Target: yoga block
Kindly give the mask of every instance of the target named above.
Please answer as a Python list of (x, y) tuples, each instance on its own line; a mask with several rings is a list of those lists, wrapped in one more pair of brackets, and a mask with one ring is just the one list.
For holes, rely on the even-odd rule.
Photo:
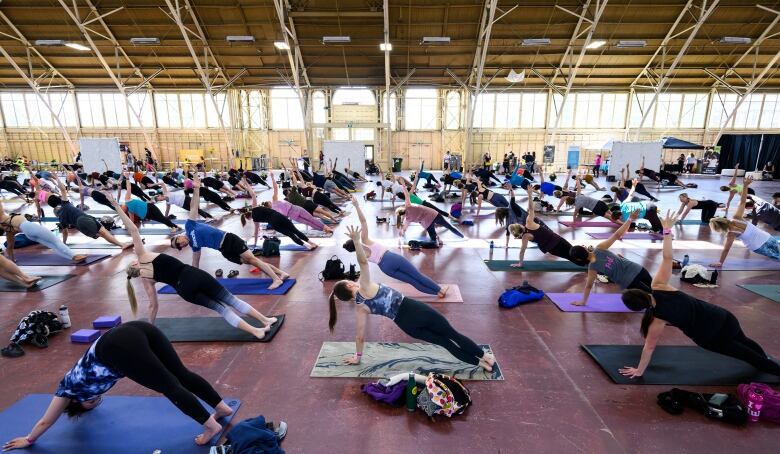
[(76, 343), (91, 343), (100, 337), (100, 331), (92, 329), (82, 329), (71, 334), (71, 342)]
[(93, 321), (93, 328), (98, 329), (112, 328), (122, 323), (121, 316), (117, 315), (110, 315), (108, 316), (103, 316), (99, 317)]

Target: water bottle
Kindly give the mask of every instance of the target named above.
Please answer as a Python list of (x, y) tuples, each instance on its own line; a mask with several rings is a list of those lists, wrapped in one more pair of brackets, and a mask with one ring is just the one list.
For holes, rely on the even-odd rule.
[(416, 407), (417, 393), (418, 393), (414, 373), (409, 373), (407, 384), (405, 389), (406, 405), (407, 410), (411, 412), (415, 411)]
[(66, 305), (61, 305), (59, 311), (59, 316), (64, 328), (70, 328), (71, 326), (71, 322), (68, 309)]
[(691, 260), (690, 256), (689, 258), (687, 253), (683, 257), (682, 265), (684, 269), (687, 265), (688, 267), (688, 262), (692, 261)]
[(495, 241), (491, 240), (489, 245), (490, 249), (493, 249), (494, 247), (494, 242)]
[(764, 396), (762, 390), (758, 388), (752, 387), (749, 389), (748, 396), (747, 409), (749, 420), (752, 422), (758, 422), (763, 405)]

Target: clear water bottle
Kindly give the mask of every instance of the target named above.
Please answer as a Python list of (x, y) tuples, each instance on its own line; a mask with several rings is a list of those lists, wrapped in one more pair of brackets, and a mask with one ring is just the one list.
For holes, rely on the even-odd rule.
[(747, 409), (749, 420), (752, 422), (758, 422), (762, 410), (764, 397), (763, 390), (758, 388), (752, 387), (749, 389), (748, 396)]
[(494, 242), (492, 239), (489, 244), (490, 249), (493, 249), (494, 247)]
[(64, 328), (70, 328), (71, 326), (71, 322), (68, 309), (66, 305), (61, 305), (59, 311), (59, 317), (62, 323)]
[(688, 265), (689, 263), (689, 255), (687, 254), (685, 254), (682, 263), (682, 267), (684, 267)]

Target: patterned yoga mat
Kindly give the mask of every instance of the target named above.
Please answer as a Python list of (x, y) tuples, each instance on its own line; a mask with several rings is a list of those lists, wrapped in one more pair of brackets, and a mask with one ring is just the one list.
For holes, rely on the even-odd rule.
[[(413, 343), (379, 343), (369, 342), (364, 345), (362, 363), (358, 365), (345, 365), (342, 360), (355, 353), (355, 342), (324, 342), (311, 373), (310, 377), (349, 378), (388, 378), (399, 373), (407, 373), (411, 371), (421, 374), (432, 372), (444, 373), (463, 380), (504, 380), (503, 376), (497, 360), (491, 372), (487, 372), (481, 368), (459, 361), (443, 348), (433, 344)], [(489, 345), (480, 345), (483, 350), (492, 351)]]

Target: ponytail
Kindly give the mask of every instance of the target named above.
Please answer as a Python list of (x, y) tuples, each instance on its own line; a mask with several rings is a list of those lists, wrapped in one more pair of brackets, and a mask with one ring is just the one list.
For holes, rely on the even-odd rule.
[(336, 300), (335, 293), (331, 292), (329, 299), (329, 329), (332, 334), (337, 321), (337, 315)]
[(246, 226), (247, 221), (246, 220), (251, 214), (252, 213), (248, 211), (244, 211), (246, 212), (241, 213), (240, 218), (240, 222), (242, 226)]
[(645, 310), (643, 317), (641, 322), (640, 331), (643, 337), (646, 338), (648, 333), (649, 327), (655, 318), (654, 313), (654, 309), (652, 305), (649, 305)]
[(137, 312), (137, 301), (135, 293), (134, 288), (131, 281), (132, 278), (128, 274), (126, 285), (127, 294), (132, 314), (135, 316)]
[(396, 228), (401, 228), (406, 211), (404, 208), (399, 207), (396, 211)]
[(627, 308), (634, 311), (644, 310), (644, 315), (641, 323), (640, 330), (641, 334), (646, 338), (650, 325), (655, 320), (654, 309), (652, 302), (652, 297), (650, 293), (639, 289), (629, 289), (624, 291), (621, 297), (622, 301)]

